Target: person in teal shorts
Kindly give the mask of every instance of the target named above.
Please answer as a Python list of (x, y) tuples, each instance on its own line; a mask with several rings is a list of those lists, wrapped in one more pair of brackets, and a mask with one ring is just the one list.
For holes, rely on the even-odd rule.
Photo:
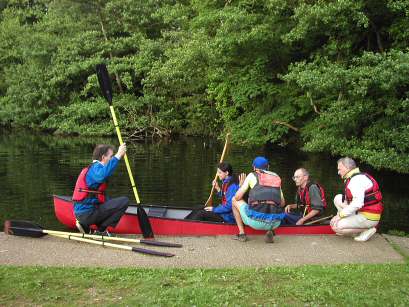
[[(275, 173), (268, 170), (269, 166), (269, 161), (264, 157), (259, 156), (254, 159), (252, 164), (253, 168), (253, 172), (248, 175), (245, 179), (241, 178), (240, 182), (243, 182), (233, 199), (233, 213), (238, 227), (239, 233), (233, 238), (242, 242), (247, 241), (247, 237), (244, 231), (244, 224), (256, 229), (261, 230), (266, 230), (265, 243), (273, 243), (273, 230), (279, 226), (285, 217), (284, 209), (285, 203), (281, 187), (281, 178)], [(246, 203), (243, 197), (249, 191), (248, 203)]]

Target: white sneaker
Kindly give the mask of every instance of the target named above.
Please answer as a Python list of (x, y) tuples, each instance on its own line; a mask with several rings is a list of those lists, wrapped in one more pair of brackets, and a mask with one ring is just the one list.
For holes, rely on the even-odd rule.
[(365, 231), (364, 231), (356, 237), (355, 236), (354, 240), (360, 242), (364, 242), (370, 239), (376, 232), (376, 228), (374, 227), (373, 227), (369, 229)]

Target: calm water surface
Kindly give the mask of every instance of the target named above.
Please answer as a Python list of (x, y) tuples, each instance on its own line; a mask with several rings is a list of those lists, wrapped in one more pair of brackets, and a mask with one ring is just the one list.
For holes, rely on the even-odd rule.
[[(0, 180), (1, 184), (0, 215), (1, 224), (7, 219), (24, 219), (36, 222), (47, 228), (64, 229), (55, 218), (53, 210), (52, 194), (71, 195), (77, 177), (82, 168), (91, 162), (91, 154), (96, 143), (117, 143), (115, 138), (83, 138), (48, 136), (23, 133), (10, 133), (3, 131), (0, 135)], [(205, 202), (209, 194), (211, 182), (224, 144), (215, 140), (199, 138), (180, 138), (169, 142), (128, 144), (128, 155), (142, 203), (150, 203), (181, 206), (196, 207)], [(294, 199), (295, 188), (291, 178), (295, 169), (301, 166), (306, 167), (315, 179), (326, 188), (329, 214), (335, 211), (331, 200), (335, 194), (342, 191), (342, 182), (337, 175), (336, 166), (336, 159), (326, 155), (308, 154), (277, 148), (268, 147), (246, 148), (233, 145), (225, 160), (231, 163), (237, 172), (251, 172), (251, 160), (258, 155), (266, 155), (270, 160), (270, 169), (278, 173), (283, 181), (283, 189), (287, 202)], [(361, 169), (370, 172), (378, 181), (382, 189), (386, 207), (381, 226), (382, 231), (393, 229), (409, 231), (409, 192), (407, 188), (408, 175), (400, 175), (390, 172), (378, 172), (362, 164)], [(111, 196), (125, 195), (133, 199), (125, 164), (121, 163), (111, 180), (109, 190)]]

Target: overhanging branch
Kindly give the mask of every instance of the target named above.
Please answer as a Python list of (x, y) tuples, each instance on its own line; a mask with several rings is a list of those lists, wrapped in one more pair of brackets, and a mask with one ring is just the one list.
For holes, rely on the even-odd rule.
[(273, 120), (272, 123), (277, 125), (281, 125), (285, 126), (294, 131), (299, 132), (299, 128), (295, 127), (292, 125), (286, 122), (281, 121), (277, 120)]

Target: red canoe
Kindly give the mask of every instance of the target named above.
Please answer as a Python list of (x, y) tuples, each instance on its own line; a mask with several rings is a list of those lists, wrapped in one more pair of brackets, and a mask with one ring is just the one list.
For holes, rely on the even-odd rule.
[[(148, 215), (154, 234), (159, 235), (182, 236), (192, 236), (232, 235), (237, 233), (237, 226), (230, 224), (188, 220), (183, 219), (193, 210), (188, 208), (158, 206), (150, 205), (143, 205)], [(68, 228), (75, 229), (75, 219), (73, 211), (73, 204), (70, 197), (54, 195), (54, 208), (57, 219)], [(308, 226), (281, 226), (275, 230), (276, 234), (281, 235), (311, 235), (334, 234), (329, 225), (312, 225)], [(112, 233), (133, 234), (141, 234), (141, 232), (136, 214), (136, 205), (130, 205), (125, 214), (115, 228), (110, 230)], [(263, 235), (266, 231), (261, 231), (246, 227), (246, 233), (252, 235)]]

